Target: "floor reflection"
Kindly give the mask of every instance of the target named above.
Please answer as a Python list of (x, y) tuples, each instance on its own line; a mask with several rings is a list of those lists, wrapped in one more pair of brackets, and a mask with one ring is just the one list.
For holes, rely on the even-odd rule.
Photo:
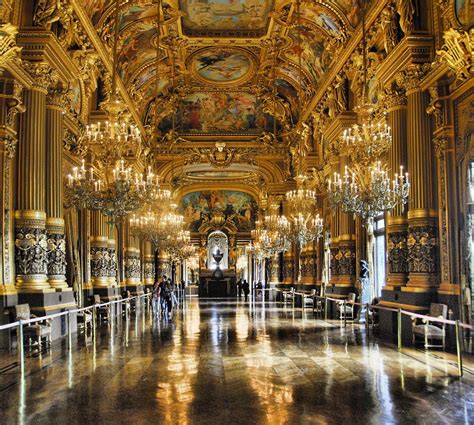
[(27, 362), (38, 362), (34, 373), (12, 384), (0, 387), (0, 423), (140, 423), (217, 424), (382, 423), (469, 423), (474, 414), (474, 389), (468, 382), (447, 377), (456, 370), (440, 356), (426, 355), (419, 352), (399, 352), (385, 345), (366, 341), (364, 330), (352, 325), (342, 330), (338, 323), (328, 323), (314, 319), (310, 310), (303, 311), (269, 303), (250, 304), (239, 301), (189, 299), (171, 321), (158, 320), (142, 308), (128, 320), (124, 319), (101, 325), (94, 337), (79, 335), (72, 350), (60, 346)]

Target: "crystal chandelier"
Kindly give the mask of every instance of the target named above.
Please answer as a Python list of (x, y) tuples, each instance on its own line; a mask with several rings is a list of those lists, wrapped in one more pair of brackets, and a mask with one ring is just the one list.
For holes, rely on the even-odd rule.
[(291, 247), (291, 226), (286, 216), (278, 214), (279, 204), (270, 204), (270, 213), (265, 216), (264, 220), (265, 226), (268, 236), (268, 242), (275, 254), (286, 251)]
[(381, 160), (367, 167), (355, 164), (350, 168), (346, 166), (344, 174), (341, 178), (340, 174), (335, 173), (333, 179), (328, 181), (328, 196), (330, 201), (333, 206), (340, 206), (344, 212), (353, 213), (358, 216), (367, 224), (373, 224), (374, 219), (383, 212), (392, 209), (399, 204), (405, 204), (408, 199), (410, 186), (408, 174), (403, 172), (403, 166), (400, 167), (400, 173), (395, 174), (394, 180), (390, 179), (389, 173), (387, 167), (383, 165)]
[(125, 167), (125, 161), (120, 159), (110, 173), (104, 175), (103, 179), (97, 178), (92, 167), (86, 169), (84, 159), (80, 167), (74, 167), (71, 174), (67, 175), (66, 187), (70, 202), (75, 205), (101, 211), (108, 218), (110, 223), (114, 223), (122, 219), (130, 213), (142, 207), (146, 202), (155, 201), (166, 196), (166, 192), (160, 188), (159, 178), (148, 168), (145, 176), (141, 173), (133, 173), (132, 167)]
[(137, 171), (141, 168), (140, 161), (144, 156), (142, 149), (142, 139), (139, 129), (130, 122), (129, 115), (125, 113), (126, 107), (120, 99), (117, 92), (117, 51), (119, 27), (119, 1), (116, 0), (115, 19), (115, 29), (113, 51), (112, 84), (109, 100), (102, 105), (103, 110), (107, 112), (108, 120), (104, 123), (97, 123), (87, 126), (84, 136), (88, 146), (91, 163), (90, 169), (86, 170), (84, 160), (80, 167), (73, 168), (66, 181), (67, 196), (72, 204), (97, 210), (106, 216), (111, 224), (121, 220), (130, 213), (142, 207), (145, 203), (164, 200), (168, 194), (160, 188), (159, 177), (152, 172), (150, 166), (144, 174)]
[(322, 220), (317, 212), (317, 208), (316, 191), (306, 188), (307, 177), (301, 175), (295, 178), (297, 182), (297, 189), (287, 192), (286, 197), (289, 210), (289, 222), (291, 227), (291, 231), (290, 235), (291, 239), (297, 246), (302, 247), (307, 243), (315, 240), (321, 236), (323, 228), (323, 224)]

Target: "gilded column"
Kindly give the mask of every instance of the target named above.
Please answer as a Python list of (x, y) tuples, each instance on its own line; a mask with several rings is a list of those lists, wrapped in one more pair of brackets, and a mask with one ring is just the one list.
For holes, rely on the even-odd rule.
[(154, 283), (155, 279), (155, 261), (153, 251), (153, 246), (151, 241), (145, 241), (144, 244), (144, 268), (143, 266), (144, 272), (144, 282), (145, 286), (151, 289)]
[(125, 239), (127, 242), (125, 249), (124, 256), (125, 284), (128, 290), (129, 290), (134, 294), (141, 292), (141, 265), (139, 243), (139, 238), (130, 235), (130, 228), (128, 222), (124, 223), (125, 235)]
[(64, 133), (63, 112), (67, 104), (67, 94), (61, 85), (50, 88), (47, 98), (46, 113), (46, 209), (47, 217), (46, 221), (48, 250), (48, 259), (47, 272), (49, 285), (58, 291), (71, 290), (66, 283), (66, 247), (64, 227), (64, 214), (63, 207), (64, 201), (63, 178), (62, 174), (63, 168), (63, 139)]
[(354, 219), (352, 214), (341, 213), (340, 214), (339, 243), (339, 247), (338, 256), (339, 260), (338, 269), (338, 279), (337, 286), (345, 288), (344, 293), (352, 292), (353, 289), (356, 283), (356, 247), (355, 224)]
[(108, 248), (108, 237), (106, 219), (99, 211), (91, 211), (90, 216), (91, 229), (90, 246), (90, 259), (91, 283), (94, 288), (107, 288), (109, 285), (109, 276), (110, 258)]
[[(408, 223), (406, 211), (406, 206), (397, 205), (394, 209), (387, 214), (387, 283), (383, 290), (396, 290), (406, 285), (408, 278), (408, 250), (407, 245), (408, 227)], [(384, 102), (388, 116), (388, 123), (392, 131), (392, 146), (389, 155), (389, 162), (391, 173), (391, 177), (394, 178), (395, 174), (400, 172), (401, 165), (406, 173), (408, 164), (407, 153), (407, 99), (403, 90), (398, 87), (394, 86), (387, 90), (384, 98)]]
[(436, 219), (437, 215), (435, 199), (433, 187), (435, 179), (435, 172), (433, 166), (430, 121), (426, 111), (429, 101), (428, 94), (420, 89), (420, 84), (424, 74), (420, 67), (416, 66), (402, 72), (399, 83), (406, 88), (407, 100), (407, 125), (408, 171), (410, 176), (411, 186), (409, 200), (407, 245), (408, 249), (408, 265), (409, 277), (407, 287), (402, 288), (402, 291), (415, 293), (432, 292), (434, 287), (439, 283), (438, 270), (438, 248)]
[(20, 140), (18, 152), (17, 207), (15, 214), (15, 250), (16, 284), (19, 292), (39, 292), (52, 291), (47, 279), (48, 265), (46, 223), (46, 175), (45, 170), (46, 148), (46, 96), (48, 92), (48, 88), (55, 79), (54, 73), (47, 64), (26, 62), (25, 67), (35, 80), (32, 88), (24, 91), (24, 102), (26, 109), (20, 120)]

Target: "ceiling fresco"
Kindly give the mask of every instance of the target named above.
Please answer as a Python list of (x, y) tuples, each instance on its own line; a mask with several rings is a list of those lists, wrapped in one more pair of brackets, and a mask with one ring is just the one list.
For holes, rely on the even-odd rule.
[[(258, 133), (273, 127), (273, 119), (263, 112), (260, 101), (252, 94), (243, 92), (197, 92), (180, 99), (176, 116), (176, 129), (184, 134), (229, 134)], [(171, 127), (173, 118), (169, 116), (160, 123), (160, 130), (166, 133)]]
[(273, 10), (273, 0), (207, 0), (203, 1), (193, 0), (179, 0), (180, 9), (183, 13), (182, 23), (184, 34), (191, 36), (204, 35), (218, 35), (223, 37), (242, 36), (250, 36), (263, 35), (266, 31), (269, 20), (269, 13)]
[[(268, 110), (263, 111), (264, 93), (276, 86), (279, 99), (287, 106), (291, 122), (297, 123), (298, 112), (328, 73), (336, 56), (360, 22), (363, 0), (301, 0), (300, 17), (296, 14), (295, 3), (288, 0), (162, 0), (161, 18), (160, 71), (156, 74), (157, 4), (152, 0), (121, 1), (119, 16), (120, 38), (119, 43), (118, 72), (148, 127), (155, 110), (156, 78), (160, 78), (158, 108), (161, 132), (169, 131), (174, 110), (175, 129), (187, 135), (211, 135), (254, 134), (274, 128), (273, 118)], [(104, 43), (111, 49), (113, 40), (114, 0), (84, 0), (80, 3), (91, 19)], [(278, 36), (285, 41), (277, 53), (276, 74), (272, 73), (270, 53), (264, 42)], [(176, 75), (175, 92), (179, 92), (180, 101), (173, 106), (166, 98), (174, 92), (170, 84), (171, 58), (174, 54)], [(164, 41), (171, 36), (181, 39), (181, 46), (173, 52)], [(459, 0), (457, 9), (462, 16), (464, 3)], [(299, 54), (303, 68), (299, 71)], [(272, 75), (277, 75), (276, 81), (272, 81)]]
[(205, 83), (220, 85), (227, 85), (231, 83), (242, 83), (252, 77), (255, 66), (255, 60), (247, 50), (234, 48), (207, 48), (197, 52), (190, 60), (190, 69), (197, 78)]

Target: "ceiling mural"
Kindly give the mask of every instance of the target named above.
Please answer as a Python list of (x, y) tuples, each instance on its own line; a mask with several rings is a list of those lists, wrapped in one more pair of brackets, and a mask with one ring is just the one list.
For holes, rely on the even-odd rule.
[[(289, 116), (292, 123), (298, 122), (298, 112), (316, 91), (332, 65), (333, 59), (344, 46), (354, 27), (359, 24), (364, 0), (302, 0), (300, 22), (298, 26), (294, 2), (286, 0), (163, 0), (160, 12), (162, 38), (159, 76), (156, 71), (157, 3), (149, 0), (121, 1), (119, 16), (119, 43), (118, 72), (134, 101), (147, 129), (151, 129), (152, 115), (159, 121), (160, 138), (172, 128), (173, 115), (176, 130), (187, 136), (233, 136), (251, 135), (282, 128), (279, 124), (275, 126), (272, 114), (276, 116), (277, 123)], [(81, 5), (91, 18), (99, 35), (108, 47), (112, 50), (114, 22), (114, 0), (83, 0)], [(283, 40), (277, 56), (276, 81), (272, 81), (272, 77), (268, 45), (264, 41), (278, 36)], [(180, 98), (176, 105), (170, 96), (173, 91), (170, 86), (170, 59), (174, 54), (176, 66), (175, 88)], [(277, 89), (279, 106), (272, 108), (268, 101), (273, 83)], [(165, 38), (181, 40), (177, 49), (173, 52)], [(158, 108), (155, 107), (156, 78), (160, 79)], [(303, 73), (298, 67), (300, 53)], [(464, 10), (460, 0), (459, 13)]]
[(222, 212), (226, 218), (232, 221), (239, 231), (249, 231), (255, 228), (255, 224), (258, 208), (255, 199), (249, 194), (241, 191), (225, 190), (212, 190), (207, 191), (199, 191), (186, 194), (182, 197), (181, 205), (186, 223), (192, 232), (197, 232), (203, 223), (210, 220), (213, 214), (217, 212)]
[(191, 57), (190, 62), (190, 66), (194, 76), (198, 78), (201, 82), (217, 85), (228, 85), (229, 83), (240, 84), (252, 77), (255, 66), (255, 60), (249, 52), (243, 49), (233, 48), (208, 48), (200, 50)]
[(179, 0), (179, 4), (183, 15), (182, 21), (184, 33), (189, 36), (204, 35), (236, 36), (236, 34), (242, 36), (254, 36), (258, 34), (263, 35), (266, 31), (269, 20), (269, 13), (273, 10), (273, 0), (208, 0), (204, 1), (190, 0)]
[[(176, 129), (184, 134), (241, 134), (247, 132), (258, 133), (273, 126), (272, 118), (263, 112), (260, 102), (253, 94), (242, 92), (197, 92), (182, 98), (179, 102), (176, 117)], [(160, 130), (166, 132), (172, 128), (172, 117), (168, 116), (160, 125)]]
[(299, 54), (301, 53), (302, 68), (312, 77), (312, 81), (316, 84), (320, 81), (323, 75), (328, 71), (333, 60), (333, 50), (322, 33), (315, 27), (311, 25), (303, 24), (290, 30), (290, 36), (294, 40), (293, 44), (285, 53), (285, 57), (292, 61), (293, 63), (298, 64), (299, 60)]

